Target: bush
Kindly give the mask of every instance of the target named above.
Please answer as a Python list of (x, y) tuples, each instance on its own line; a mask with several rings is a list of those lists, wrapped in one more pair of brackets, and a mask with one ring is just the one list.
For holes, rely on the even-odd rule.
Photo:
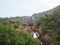
[(27, 33), (22, 31), (18, 32), (17, 32), (8, 25), (0, 25), (0, 45), (39, 45), (39, 41), (38, 40), (33, 38), (30, 34)]
[(17, 37), (16, 44), (17, 45), (39, 45), (39, 41), (38, 40), (33, 38), (30, 34), (26, 33), (27, 32), (19, 31), (21, 32), (17, 33), (16, 39)]
[(46, 27), (45, 25), (42, 30), (44, 34), (46, 34), (48, 29), (47, 25)]

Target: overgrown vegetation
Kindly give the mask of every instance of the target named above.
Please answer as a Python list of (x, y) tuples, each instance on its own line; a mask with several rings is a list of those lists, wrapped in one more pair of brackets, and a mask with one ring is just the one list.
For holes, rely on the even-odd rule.
[(60, 39), (60, 14), (58, 14), (57, 10), (52, 13), (54, 14), (48, 15), (47, 14), (44, 16), (39, 18), (36, 22), (37, 25), (42, 27), (43, 36), (46, 36), (44, 35), (48, 34), (50, 38), (49, 42), (50, 40), (50, 43), (58, 41), (59, 43)]
[(0, 45), (39, 45), (39, 41), (38, 40), (33, 38), (29, 33), (22, 31), (16, 32), (14, 28), (12, 28), (11, 23), (12, 22), (8, 19), (3, 18), (5, 19), (1, 18), (0, 18)]
[[(40, 17), (39, 16), (37, 17), (37, 15), (36, 16), (37, 17), (36, 19), (36, 23), (33, 24), (28, 24), (25, 22), (23, 21), (23, 23), (21, 25), (22, 19), (24, 18), (25, 19), (26, 17), (25, 18), (23, 17), (0, 18), (0, 45), (40, 45), (39, 39), (43, 43), (43, 45), (49, 45), (53, 43), (56, 43), (59, 42), (59, 45), (60, 45), (60, 8), (53, 11), (52, 14), (47, 13), (47, 14), (43, 12), (44, 13), (43, 16), (40, 16)], [(37, 32), (39, 36), (38, 36), (38, 39), (35, 39), (30, 34), (33, 31)], [(26, 20), (28, 20), (27, 22), (29, 21), (31, 23), (28, 19), (28, 18)], [(38, 15), (41, 15), (39, 12)], [(23, 23), (26, 23), (26, 24), (23, 24)], [(19, 31), (16, 31), (16, 30), (19, 30)], [(35, 20), (33, 22), (35, 22)], [(21, 27), (21, 30), (20, 30)], [(25, 30), (22, 29), (25, 29)], [(49, 12), (51, 12), (49, 11)], [(32, 28), (30, 29), (30, 28)], [(24, 32), (24, 31), (26, 31)], [(39, 17), (39, 18), (38, 17)], [(29, 18), (30, 19), (30, 18)], [(37, 18), (38, 18), (38, 19)], [(23, 30), (23, 31), (22, 30)], [(57, 45), (58, 45), (58, 44)]]

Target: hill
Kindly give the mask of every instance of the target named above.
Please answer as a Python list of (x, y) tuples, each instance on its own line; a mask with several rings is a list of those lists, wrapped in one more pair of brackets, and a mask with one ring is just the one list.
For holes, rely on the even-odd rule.
[[(60, 5), (50, 10), (42, 12), (43, 13), (34, 13), (32, 16), (35, 18), (39, 18), (37, 17), (43, 16), (47, 14), (48, 15), (53, 14), (54, 11), (56, 10), (56, 11), (60, 11)], [(57, 12), (59, 13), (60, 13), (60, 12)]]
[[(53, 14), (54, 11), (57, 12), (58, 14), (60, 14), (60, 5), (54, 8), (47, 11), (41, 12), (41, 13), (35, 13), (32, 16), (22, 16), (22, 17), (17, 16), (17, 17), (11, 17), (9, 18), (10, 20), (17, 21), (21, 22), (22, 20), (27, 20), (29, 22), (33, 21), (33, 18), (35, 19), (37, 19), (38, 17), (45, 16), (45, 15), (50, 15)], [(34, 17), (32, 18), (32, 17)]]

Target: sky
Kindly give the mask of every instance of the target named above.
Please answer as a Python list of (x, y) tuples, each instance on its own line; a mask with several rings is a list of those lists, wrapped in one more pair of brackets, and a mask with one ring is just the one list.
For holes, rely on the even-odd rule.
[(22, 16), (31, 16), (35, 13), (37, 13), (49, 10), (59, 5), (60, 5), (60, 0), (0, 0), (0, 17), (9, 17)]

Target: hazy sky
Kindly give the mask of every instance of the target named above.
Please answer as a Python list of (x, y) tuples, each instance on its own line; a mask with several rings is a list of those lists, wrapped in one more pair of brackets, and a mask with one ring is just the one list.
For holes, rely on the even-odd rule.
[(42, 12), (53, 8), (59, 5), (60, 5), (60, 0), (0, 0), (0, 17), (6, 17), (19, 16), (30, 16), (34, 13)]

